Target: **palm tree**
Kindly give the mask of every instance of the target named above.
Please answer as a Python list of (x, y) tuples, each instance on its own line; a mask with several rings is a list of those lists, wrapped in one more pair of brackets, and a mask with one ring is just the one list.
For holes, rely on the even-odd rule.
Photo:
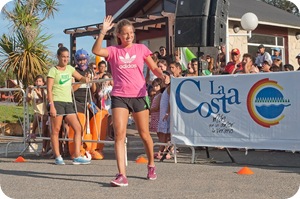
[(48, 69), (47, 67), (50, 57), (50, 53), (47, 49), (45, 42), (50, 39), (51, 35), (42, 34), (40, 28), (43, 21), (53, 16), (58, 10), (59, 3), (55, 0), (16, 0), (13, 8), (9, 12), (4, 6), (3, 13), (7, 19), (12, 22), (12, 31), (9, 35), (3, 34), (0, 38), (0, 56), (5, 57), (0, 64), (0, 70), (2, 69), (7, 72), (12, 70), (16, 76), (18, 83), (21, 81), (25, 88), (32, 83), (35, 76), (39, 74), (45, 74)]
[(25, 88), (32, 83), (35, 76), (39, 74), (46, 74), (47, 70), (49, 52), (45, 50), (47, 48), (44, 43), (50, 38), (46, 35), (42, 35), (39, 29), (36, 29), (36, 37), (29, 40), (25, 33), (22, 29), (18, 29), (13, 36), (8, 36), (4, 34), (0, 39), (0, 55), (5, 57), (1, 64), (1, 68), (5, 71), (12, 71), (16, 76), (18, 82), (21, 81)]

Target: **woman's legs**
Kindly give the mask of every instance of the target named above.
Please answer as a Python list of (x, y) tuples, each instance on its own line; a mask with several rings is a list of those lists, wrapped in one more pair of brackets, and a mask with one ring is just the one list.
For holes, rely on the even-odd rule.
[(154, 162), (153, 145), (153, 141), (149, 131), (149, 110), (142, 110), (144, 111), (137, 112), (132, 114), (138, 131), (144, 144), (145, 149), (148, 159), (148, 165), (153, 166), (154, 166)]
[(128, 120), (129, 112), (127, 109), (123, 108), (116, 108), (112, 109), (112, 117), (113, 125), (115, 136), (115, 155), (116, 157), (119, 174), (126, 176), (125, 154), (125, 141), (127, 125)]
[(74, 146), (75, 150), (74, 153), (74, 157), (76, 158), (80, 156), (80, 153), (81, 139), (83, 131), (82, 132), (82, 127), (78, 119), (76, 114), (70, 114), (65, 117), (66, 122), (72, 127), (75, 133), (74, 134)]
[(51, 127), (52, 131), (51, 134), (52, 150), (55, 157), (56, 158), (60, 156), (59, 145), (59, 133), (62, 123), (63, 116), (57, 116), (55, 117), (51, 117)]
[(108, 117), (107, 133), (107, 137), (113, 140), (114, 140), (114, 133), (113, 128), (112, 117), (110, 114)]

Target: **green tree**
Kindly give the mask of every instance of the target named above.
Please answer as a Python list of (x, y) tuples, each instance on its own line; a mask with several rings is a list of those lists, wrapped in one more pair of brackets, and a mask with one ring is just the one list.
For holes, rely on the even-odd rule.
[(3, 87), (7, 84), (5, 83), (8, 78), (13, 78), (14, 76), (13, 77), (13, 72), (11, 70), (6, 72), (4, 70), (0, 70), (0, 87)]
[(0, 54), (5, 57), (1, 65), (1, 69), (5, 71), (12, 71), (16, 76), (18, 83), (20, 80), (26, 89), (28, 85), (33, 83), (35, 76), (39, 74), (45, 74), (47, 71), (48, 62), (48, 58), (49, 52), (44, 49), (48, 48), (44, 44), (50, 37), (46, 35), (41, 35), (41, 34), (38, 28), (36, 32), (36, 37), (30, 41), (22, 29), (18, 29), (13, 36), (7, 36), (4, 33), (0, 39)]
[(296, 15), (300, 17), (299, 10), (295, 4), (290, 1), (286, 0), (261, 0), (264, 2), (269, 4), (286, 11)]
[(7, 72), (11, 70), (16, 76), (18, 83), (21, 81), (26, 89), (29, 84), (32, 84), (35, 76), (39, 74), (45, 74), (48, 69), (50, 59), (50, 52), (45, 44), (47, 40), (49, 40), (51, 36), (46, 34), (41, 33), (41, 23), (52, 16), (53, 18), (56, 11), (57, 13), (59, 4), (58, 4), (57, 0), (15, 0), (13, 8), (9, 11), (5, 6), (3, 9), (4, 16), (12, 23), (11, 32), (7, 34), (3, 34), (0, 38), (0, 57), (5, 57), (0, 64), (0, 68)]

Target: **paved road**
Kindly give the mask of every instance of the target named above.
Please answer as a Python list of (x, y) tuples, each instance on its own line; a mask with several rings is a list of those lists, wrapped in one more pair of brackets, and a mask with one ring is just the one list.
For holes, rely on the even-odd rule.
[[(128, 138), (129, 142), (128, 157), (129, 162), (127, 167), (129, 186), (122, 188), (112, 188), (109, 183), (114, 177), (117, 172), (114, 154), (113, 147), (106, 147), (105, 156), (105, 160), (93, 161), (90, 165), (78, 166), (71, 165), (71, 160), (66, 160), (66, 166), (57, 166), (53, 164), (53, 160), (46, 158), (39, 158), (32, 154), (26, 154), (25, 159), (28, 160), (24, 163), (13, 163), (18, 154), (10, 154), (7, 158), (0, 154), (0, 184), (3, 192), (12, 198), (16, 199), (29, 198), (27, 199), (44, 198), (132, 198), (175, 198), (236, 199), (284, 199), (292, 197), (298, 190), (300, 183), (300, 154), (296, 153), (261, 151), (249, 151), (247, 156), (243, 151), (232, 151), (232, 154), (238, 163), (232, 163), (224, 150), (210, 149), (210, 159), (207, 159), (205, 151), (200, 149), (196, 150), (197, 157), (195, 165), (190, 163), (190, 150), (181, 147), (177, 164), (172, 160), (168, 160), (156, 163), (158, 176), (158, 180), (152, 181), (146, 181), (146, 164), (135, 164), (136, 157), (144, 153), (141, 147), (138, 137), (130, 130)], [(237, 171), (247, 165), (254, 173), (253, 175), (238, 175)]]

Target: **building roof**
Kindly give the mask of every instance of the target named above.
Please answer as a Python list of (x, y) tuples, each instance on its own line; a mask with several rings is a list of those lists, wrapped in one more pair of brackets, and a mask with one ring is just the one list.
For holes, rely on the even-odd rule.
[[(259, 22), (259, 24), (298, 29), (300, 29), (300, 17), (297, 16), (263, 2), (259, 0), (229, 0), (229, 20), (236, 21), (240, 21), (242, 16), (247, 12), (251, 12), (257, 15)], [(114, 15), (114, 19), (117, 20), (124, 18), (132, 18), (137, 13), (145, 12), (144, 7), (149, 4), (153, 5), (159, 2), (159, 0), (154, 0), (150, 1), (146, 0), (130, 0)], [(64, 32), (67, 34), (78, 34), (78, 36), (95, 35), (95, 32), (101, 29), (102, 23), (97, 23), (99, 24), (86, 25), (78, 27), (65, 29)], [(168, 6), (164, 9), (168, 9), (166, 13), (175, 13), (176, 5), (176, 0), (168, 0)], [(148, 16), (160, 15), (161, 17), (161, 12), (154, 13), (147, 13)], [(139, 18), (143, 18), (143, 16), (139, 16)], [(80, 34), (84, 32), (86, 34)], [(147, 18), (146, 13), (145, 16)]]
[[(141, 17), (133, 17), (127, 18), (133, 25), (134, 26), (136, 30), (144, 30), (146, 31), (150, 29), (162, 29), (164, 28), (167, 21), (168, 16), (173, 15), (175, 15), (172, 13), (162, 12), (158, 15), (148, 15)], [(88, 36), (96, 36), (99, 34), (99, 30), (101, 30), (103, 25), (104, 24), (100, 23), (98, 24), (94, 24), (65, 29), (64, 32), (66, 34), (71, 34), (77, 37)], [(110, 38), (111, 35), (112, 37), (113, 28), (107, 33), (106, 38)]]
[(300, 29), (300, 17), (278, 8), (258, 0), (229, 0), (230, 5), (229, 8), (229, 19), (231, 20), (235, 20), (240, 21), (242, 15), (248, 12), (251, 12), (257, 15), (259, 22), (259, 24), (276, 26)]
[[(259, 24), (276, 26), (283, 27), (287, 27), (291, 28), (300, 29), (300, 17), (297, 16), (259, 0), (229, 0), (229, 20), (240, 21), (241, 17), (247, 12), (251, 12), (257, 15), (259, 22)], [(114, 18), (118, 19), (123, 18), (127, 18), (129, 13), (133, 14), (132, 13), (133, 11), (138, 12), (135, 10), (141, 10), (145, 4), (145, 0), (131, 0), (119, 10), (122, 11), (115, 14)], [(176, 4), (176, 0), (173, 0), (168, 2)], [(173, 9), (174, 14), (175, 12), (175, 5)], [(167, 11), (170, 12), (170, 10)]]

